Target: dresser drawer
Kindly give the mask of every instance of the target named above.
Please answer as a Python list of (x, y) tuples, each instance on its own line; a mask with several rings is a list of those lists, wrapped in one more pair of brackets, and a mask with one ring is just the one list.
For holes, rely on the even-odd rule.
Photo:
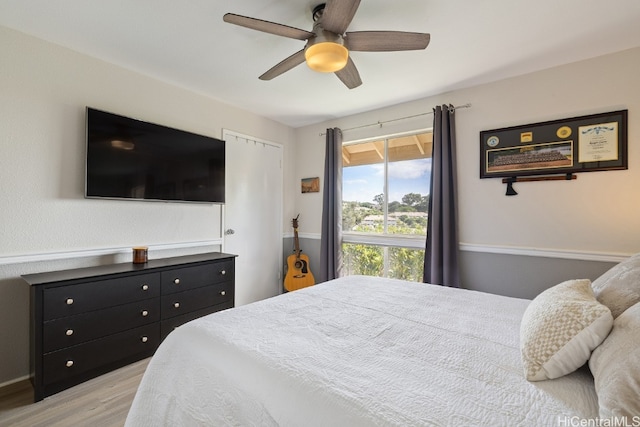
[(43, 381), (45, 385), (69, 379), (87, 372), (98, 367), (105, 366), (123, 360), (129, 359), (133, 356), (138, 355), (142, 358), (151, 355), (160, 343), (160, 329), (158, 323), (156, 323), (123, 332), (76, 346), (45, 354), (43, 358)]
[(78, 315), (61, 318), (44, 322), (43, 329), (43, 351), (47, 353), (55, 350), (76, 345), (129, 329), (160, 321), (160, 297), (144, 300)]
[(233, 277), (234, 269), (234, 260), (220, 262), (204, 265), (199, 265), (169, 270), (161, 272), (162, 295), (178, 292), (222, 282), (228, 280)]
[(229, 281), (210, 286), (202, 287), (183, 292), (175, 293), (161, 296), (161, 318), (165, 319), (219, 304), (229, 301), (233, 302), (233, 282)]
[(43, 294), (43, 320), (49, 320), (84, 313), (90, 311), (155, 297), (160, 295), (160, 273), (153, 273), (149, 274), (131, 275), (111, 279), (90, 281), (73, 285), (44, 289)]

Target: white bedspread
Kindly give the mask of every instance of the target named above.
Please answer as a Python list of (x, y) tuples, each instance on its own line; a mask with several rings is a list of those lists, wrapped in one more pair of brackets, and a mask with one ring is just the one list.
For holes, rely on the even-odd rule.
[(378, 278), (351, 276), (207, 316), (179, 327), (168, 336), (151, 360), (128, 415), (127, 426), (358, 426), (545, 426), (568, 425), (571, 417), (594, 419), (597, 415), (597, 400), (591, 375), (586, 369), (556, 380), (529, 383), (524, 378), (519, 349), (519, 322), (529, 301), (464, 290)]

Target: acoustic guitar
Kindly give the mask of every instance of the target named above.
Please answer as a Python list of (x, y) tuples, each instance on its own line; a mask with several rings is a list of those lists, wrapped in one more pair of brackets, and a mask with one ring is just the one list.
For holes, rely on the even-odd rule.
[(309, 259), (307, 255), (301, 253), (298, 237), (298, 223), (299, 213), (298, 216), (292, 220), (294, 235), (295, 253), (287, 257), (288, 270), (284, 280), (284, 286), (287, 291), (294, 291), (306, 287), (311, 286), (315, 284), (315, 279), (309, 267)]

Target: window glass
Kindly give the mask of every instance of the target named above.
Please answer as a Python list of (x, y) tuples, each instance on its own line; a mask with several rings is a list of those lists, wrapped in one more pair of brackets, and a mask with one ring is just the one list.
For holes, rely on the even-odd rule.
[(431, 169), (432, 133), (427, 133), (344, 145), (342, 150), (343, 160), (343, 232), (357, 232), (412, 235), (426, 235), (427, 210), (429, 197), (429, 184)]
[(429, 188), (429, 181), (431, 165), (431, 159), (418, 159), (390, 162), (388, 168), (388, 234), (415, 234), (426, 235), (426, 230)]
[(343, 168), (343, 231), (350, 231), (376, 233), (383, 233), (384, 201), (381, 197), (384, 187), (384, 170), (379, 163), (371, 165), (362, 165)]
[(342, 244), (343, 256), (343, 275), (356, 275), (383, 276), (385, 271), (384, 264), (384, 260), (383, 247), (379, 246), (359, 244)]
[(421, 282), (423, 278), (424, 256), (425, 251), (422, 249), (416, 249), (396, 247), (391, 247), (389, 250), (389, 263), (390, 265), (387, 276), (393, 278), (412, 281)]

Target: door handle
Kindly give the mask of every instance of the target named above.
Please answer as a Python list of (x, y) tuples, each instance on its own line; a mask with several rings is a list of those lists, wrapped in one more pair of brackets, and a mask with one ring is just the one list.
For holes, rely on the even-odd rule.
[(228, 229), (225, 231), (225, 235), (233, 235), (235, 232), (235, 230), (233, 229)]

